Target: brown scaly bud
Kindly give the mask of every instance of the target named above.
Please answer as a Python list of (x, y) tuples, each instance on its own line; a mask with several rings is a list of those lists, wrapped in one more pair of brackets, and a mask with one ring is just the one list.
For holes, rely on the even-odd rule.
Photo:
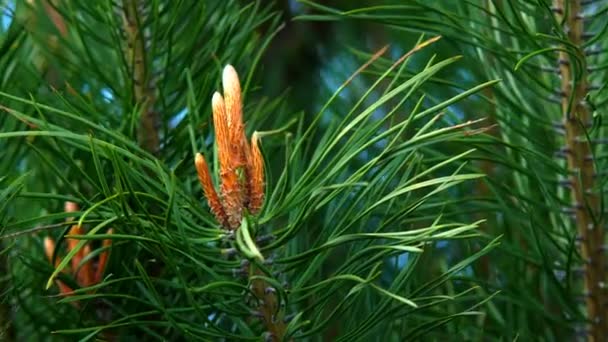
[(224, 208), (216, 191), (213, 184), (208, 166), (202, 154), (197, 153), (195, 159), (195, 165), (197, 170), (198, 178), (212, 212), (223, 227), (228, 227), (228, 219), (224, 210)]
[(264, 189), (265, 184), (264, 183), (264, 162), (258, 143), (259, 138), (257, 132), (254, 132), (251, 139), (251, 147), (248, 159), (247, 169), (249, 194), (248, 209), (251, 214), (256, 215), (260, 210), (263, 204), (265, 192)]

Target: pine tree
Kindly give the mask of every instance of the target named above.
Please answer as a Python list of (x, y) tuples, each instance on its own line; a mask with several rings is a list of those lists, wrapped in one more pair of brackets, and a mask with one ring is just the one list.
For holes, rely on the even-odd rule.
[[(287, 24), (275, 1), (5, 0), (0, 33), (0, 154), (0, 341), (133, 340), (401, 341), (406, 340), (606, 340), (608, 336), (603, 194), (606, 132), (601, 115), (606, 106), (606, 1), (489, 0), (477, 1), (334, 1), (335, 7), (302, 0), (296, 5), (301, 14)], [(325, 84), (290, 84), (292, 91), (270, 89), (282, 62), (266, 58), (287, 25), (329, 22), (344, 45), (317, 41), (324, 58)], [(343, 46), (367, 39), (376, 43), (347, 48)]]
[[(402, 32), (440, 34), (450, 43), (443, 51), (461, 54), (470, 63), (464, 68), (467, 81), (477, 82), (489, 79), (501, 79), (500, 83), (483, 93), (484, 99), (475, 105), (476, 109), (461, 107), (463, 113), (485, 112), (491, 123), (497, 125), (490, 135), (470, 141), (478, 150), (471, 157), (487, 176), (475, 194), (482, 196), (483, 206), (475, 206), (488, 221), (480, 228), (487, 237), (503, 235), (500, 247), (477, 268), (474, 278), (487, 284), (486, 289), (500, 289), (482, 327), (486, 338), (562, 340), (584, 339), (590, 341), (608, 340), (608, 295), (606, 281), (604, 183), (606, 129), (601, 118), (607, 104), (606, 63), (608, 47), (606, 43), (606, 1), (562, 0), (546, 1), (488, 0), (484, 1), (436, 1), (431, 4), (414, 0), (406, 4), (368, 7), (350, 11), (346, 8), (336, 9), (309, 3), (324, 14), (313, 19), (373, 21)], [(461, 87), (469, 82), (461, 82), (454, 87)]]

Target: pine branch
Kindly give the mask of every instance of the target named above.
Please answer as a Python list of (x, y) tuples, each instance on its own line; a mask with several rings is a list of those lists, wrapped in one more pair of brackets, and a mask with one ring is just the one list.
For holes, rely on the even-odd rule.
[(138, 107), (140, 115), (138, 134), (138, 139), (140, 146), (152, 154), (156, 153), (159, 147), (158, 115), (154, 109), (155, 96), (154, 87), (150, 78), (151, 73), (148, 68), (149, 62), (149, 56), (146, 55), (146, 49), (145, 32), (143, 28), (143, 23), (145, 19), (142, 12), (142, 7), (143, 3), (138, 0), (123, 0), (123, 28), (126, 34), (127, 44), (125, 51), (126, 55), (126, 60), (130, 63), (129, 68), (132, 73), (132, 77), (134, 102)]
[(581, 18), (582, 11), (581, 0), (563, 1), (565, 0), (555, 0), (553, 4), (559, 18), (564, 20), (565, 29), (570, 43), (577, 48), (573, 49), (566, 46), (559, 53), (559, 67), (561, 78), (561, 106), (564, 118), (565, 135), (568, 167), (570, 171), (571, 195), (577, 229), (580, 240), (580, 250), (583, 261), (584, 275), (584, 290), (587, 294), (585, 299), (587, 316), (589, 322), (588, 341), (608, 341), (608, 294), (606, 290), (606, 262), (603, 249), (605, 220), (602, 212), (601, 199), (596, 189), (600, 187), (595, 180), (596, 172), (592, 144), (588, 136), (588, 128), (593, 119), (585, 103), (585, 98), (589, 84), (588, 79), (587, 64), (577, 65), (576, 60), (586, 61), (583, 49), (584, 22)]
[[(276, 289), (264, 280), (259, 278), (251, 280), (251, 288), (257, 300), (258, 309), (264, 324), (268, 332), (270, 340), (274, 342), (284, 341), (287, 326), (285, 321), (284, 312), (281, 308)], [(252, 264), (251, 268), (252, 275), (263, 276), (264, 274), (257, 266)]]
[[(36, 92), (31, 96), (0, 93), (10, 121), (20, 125), (0, 131), (0, 142), (18, 148), (26, 169), (27, 191), (18, 195), (17, 201), (3, 201), (18, 213), (8, 224), (6, 237), (28, 243), (16, 249), (20, 257), (12, 275), (18, 284), (19, 309), (29, 313), (16, 320), (19, 330), (44, 335), (47, 329), (66, 339), (87, 337), (163, 339), (252, 340), (265, 333), (270, 340), (317, 338), (330, 326), (341, 340), (395, 340), (394, 336), (437, 336), (453, 329), (454, 325), (442, 326), (456, 318), (480, 315), (476, 308), (486, 302), (487, 292), (475, 293), (477, 280), (466, 276), (474, 262), (498, 245), (497, 239), (479, 239), (479, 220), (471, 220), (457, 206), (469, 203), (462, 187), (483, 175), (467, 169), (461, 141), (481, 132), (470, 128), (476, 121), (458, 124), (443, 114), (459, 102), (497, 83), (483, 81), (471, 88), (464, 86), (444, 98), (428, 91), (439, 75), (448, 73), (458, 58), (424, 60), (421, 49), (437, 39), (421, 44), (395, 61), (381, 56), (389, 47), (383, 49), (338, 88), (313, 119), (282, 107), (282, 99), (255, 101), (259, 91), (250, 70), (248, 105), (225, 119), (228, 135), (221, 135), (223, 120), (209, 129), (208, 109), (219, 63), (245, 64), (264, 50), (257, 45), (260, 26), (274, 16), (252, 1), (243, 7), (232, 1), (187, 2), (188, 8), (172, 1), (150, 2), (124, 0), (118, 18), (116, 2), (70, 2), (61, 10), (77, 43), (65, 45), (71, 62), (65, 79), (73, 86), (68, 94)], [(62, 258), (63, 268), (110, 264), (107, 275), (94, 282), (72, 279), (43, 257), (42, 241), (66, 242), (74, 247)], [(65, 237), (66, 231), (48, 229), (67, 216), (53, 204), (75, 196), (84, 206), (77, 222), (86, 233)], [(200, 149), (205, 153), (194, 160), (212, 214), (193, 185), (194, 170), (185, 164)], [(156, 159), (143, 151), (157, 152), (160, 133), (148, 115), (156, 107), (162, 114), (162, 158)], [(51, 276), (73, 289), (70, 296), (56, 296), (57, 286), (44, 293), (41, 286)], [(266, 128), (263, 157), (254, 133), (250, 143), (245, 136), (244, 124), (256, 129)], [(245, 278), (235, 280), (232, 273), (242, 260), (233, 258), (237, 250), (251, 262)], [(105, 247), (93, 249), (111, 236), (99, 232), (117, 226), (110, 258), (104, 257)], [(341, 51), (340, 60), (347, 70), (356, 69), (357, 58)], [(130, 116), (132, 108), (137, 108), (138, 141), (133, 143)], [(230, 257), (226, 259), (224, 235), (237, 233)], [(236, 226), (255, 214), (260, 230)], [(238, 92), (227, 92), (225, 107), (234, 108)], [(264, 245), (262, 233), (275, 237)], [(99, 314), (101, 302), (111, 315)], [(77, 254), (86, 246), (92, 246), (90, 253)], [(157, 64), (164, 75), (156, 80)], [(251, 320), (252, 308), (261, 321)], [(224, 90), (237, 88), (226, 81)], [(466, 248), (474, 242), (477, 253)], [(80, 303), (79, 310), (65, 303)], [(290, 282), (288, 290), (278, 279)], [(311, 105), (318, 99), (310, 93)]]

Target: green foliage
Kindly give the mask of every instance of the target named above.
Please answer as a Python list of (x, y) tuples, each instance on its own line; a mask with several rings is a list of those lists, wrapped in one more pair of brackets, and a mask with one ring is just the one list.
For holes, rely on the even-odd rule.
[[(585, 324), (605, 324), (605, 317), (588, 318), (583, 300), (585, 296), (582, 279), (585, 271), (582, 265), (595, 263), (582, 257), (580, 247), (581, 237), (574, 214), (578, 209), (572, 206), (572, 181), (568, 178), (578, 171), (568, 168), (565, 158), (570, 152), (564, 128), (565, 122), (561, 98), (566, 97), (569, 112), (577, 105), (574, 94), (563, 93), (559, 65), (572, 66), (575, 75), (568, 85), (573, 89), (586, 81), (583, 105), (592, 113), (593, 121), (580, 123), (586, 129), (582, 141), (591, 143), (594, 173), (594, 186), (585, 190), (587, 194), (597, 193), (602, 204), (596, 222), (602, 222), (604, 213), (605, 155), (606, 128), (601, 119), (606, 107), (606, 33), (605, 2), (566, 1), (566, 8), (547, 1), (490, 1), (411, 1), (404, 4), (395, 2), (377, 6), (337, 9), (303, 1), (320, 12), (302, 16), (298, 19), (374, 22), (391, 28), (399, 34), (414, 33), (441, 34), (447, 43), (441, 51), (462, 53), (466, 64), (464, 80), (449, 85), (458, 89), (469, 82), (477, 82), (488, 79), (502, 79), (500, 83), (472, 106), (459, 106), (463, 113), (485, 112), (498, 126), (491, 136), (479, 136), (465, 144), (478, 148), (470, 158), (479, 162), (474, 164), (489, 173), (479, 194), (483, 196), (474, 208), (489, 220), (482, 230), (488, 238), (504, 234), (501, 245), (487, 262), (487, 269), (479, 268), (472, 278), (488, 283), (486, 289), (501, 289), (485, 322), (486, 338), (562, 340), (566, 335), (587, 334)], [(581, 3), (581, 11), (573, 14), (584, 23), (583, 44), (577, 44), (572, 37), (572, 26), (559, 16), (569, 16), (569, 6)], [(559, 60), (559, 51), (566, 53), (566, 59)], [(600, 223), (598, 229), (605, 229), (605, 223)], [(606, 282), (600, 277), (600, 288)]]
[[(328, 83), (305, 94), (269, 96), (258, 86), (275, 63), (262, 58), (282, 27), (279, 14), (262, 2), (212, 1), (124, 1), (17, 1), (14, 10), (4, 1), (13, 19), (1, 33), (0, 134), (0, 247), (1, 292), (0, 327), (9, 339), (58, 340), (259, 340), (264, 338), (318, 340), (492, 340), (525, 338), (554, 340), (573, 332), (586, 317), (576, 297), (582, 287), (574, 275), (581, 259), (575, 244), (576, 230), (561, 210), (570, 200), (559, 182), (568, 175), (565, 163), (552, 155), (564, 143), (553, 127), (562, 115), (559, 105), (543, 101), (559, 84), (554, 75), (539, 71), (556, 66), (551, 43), (564, 42), (562, 29), (543, 2), (513, 1), (503, 7), (492, 2), (417, 2), (339, 10), (304, 1), (300, 21), (378, 22), (394, 43), (389, 52), (354, 48), (336, 53)], [(219, 167), (210, 107), (212, 92), (221, 89), (221, 69), (230, 62), (241, 73), (246, 130), (259, 132), (266, 171), (266, 201), (259, 216), (247, 216), (235, 233), (222, 229), (209, 211), (196, 177), (194, 154), (203, 152), (216, 176)], [(103, 281), (84, 288), (67, 269), (85, 245), (94, 247), (80, 267), (111, 251)], [(254, 292), (258, 283), (278, 304), (271, 323), (260, 318), (263, 305)], [(598, 114), (606, 105), (603, 87), (587, 96)], [(315, 114), (292, 108), (291, 98), (310, 97)], [(51, 236), (57, 245), (54, 266), (45, 257), (43, 239)], [(600, 140), (606, 133), (599, 114), (590, 136)], [(268, 336), (269, 325), (285, 323), (285, 336)], [(81, 209), (70, 214), (63, 211), (64, 201), (77, 202)], [(157, 149), (142, 143), (142, 135), (159, 137)], [(70, 296), (60, 295), (59, 280), (75, 290)], [(84, 235), (69, 234), (73, 223), (85, 227)], [(601, 145), (596, 151), (599, 170), (604, 162)], [(149, 131), (144, 121), (149, 117), (158, 120)], [(67, 238), (80, 241), (69, 252)], [(112, 239), (111, 247), (101, 247), (104, 239)]]

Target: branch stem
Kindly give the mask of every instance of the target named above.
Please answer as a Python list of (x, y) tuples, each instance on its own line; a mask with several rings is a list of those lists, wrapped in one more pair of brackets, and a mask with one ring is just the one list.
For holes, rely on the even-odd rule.
[(150, 72), (147, 67), (146, 50), (144, 32), (142, 25), (142, 19), (139, 10), (139, 0), (123, 0), (123, 24), (127, 39), (126, 55), (132, 75), (131, 79), (133, 88), (134, 104), (138, 107), (140, 115), (138, 134), (138, 139), (140, 146), (149, 152), (155, 154), (159, 147), (158, 120), (158, 116), (153, 108), (155, 97), (154, 91), (150, 81)]
[(608, 298), (606, 290), (606, 263), (602, 247), (604, 239), (604, 220), (601, 211), (601, 195), (592, 189), (596, 186), (594, 176), (596, 170), (593, 161), (588, 158), (593, 155), (592, 142), (587, 137), (587, 124), (593, 120), (585, 103), (585, 96), (589, 85), (586, 64), (581, 66), (580, 70), (575, 69), (575, 59), (586, 61), (583, 49), (584, 20), (579, 20), (578, 15), (582, 13), (581, 0), (554, 0), (554, 7), (563, 10), (556, 12), (564, 21), (569, 41), (579, 49), (565, 46), (559, 53), (559, 61), (571, 61), (567, 63), (558, 63), (561, 77), (561, 105), (564, 121), (566, 147), (569, 152), (566, 157), (570, 172), (572, 208), (575, 212), (575, 222), (580, 240), (580, 252), (584, 265), (584, 290), (587, 294), (585, 304), (588, 321), (587, 340), (596, 342), (608, 340)]

